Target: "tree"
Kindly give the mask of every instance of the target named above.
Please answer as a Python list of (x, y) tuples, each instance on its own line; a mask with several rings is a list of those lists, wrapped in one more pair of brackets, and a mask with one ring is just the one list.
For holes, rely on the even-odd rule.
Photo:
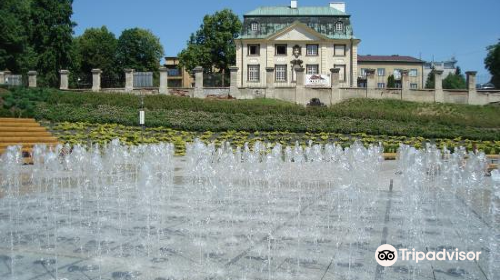
[(8, 69), (15, 73), (22, 73), (33, 69), (35, 62), (35, 55), (29, 44), (29, 40), (31, 32), (30, 17), (30, 0), (2, 0), (0, 3), (0, 70)]
[(396, 83), (395, 78), (393, 74), (392, 74), (388, 77), (387, 88), (396, 88)]
[(237, 15), (227, 8), (212, 15), (206, 15), (203, 20), (203, 24), (200, 27), (200, 29), (191, 35), (186, 47), (179, 55), (179, 64), (189, 70), (193, 69), (197, 66), (201, 66), (208, 72), (216, 70), (222, 73), (227, 71), (231, 65), (235, 65), (236, 61), (236, 48), (234, 40), (238, 37), (241, 31), (242, 24)]
[(461, 68), (457, 67), (454, 74), (450, 73), (443, 81), (443, 88), (446, 89), (465, 89), (467, 88), (467, 84), (465, 78), (461, 73)]
[(147, 30), (136, 28), (124, 30), (118, 40), (117, 45), (117, 60), (120, 70), (128, 68), (134, 69), (137, 71), (152, 71), (158, 74), (160, 61), (163, 56), (164, 51), (159, 39), (154, 34)]
[(84, 33), (75, 39), (75, 51), (74, 64), (76, 64), (76, 68), (80, 75), (91, 75), (91, 70), (97, 68), (103, 70), (103, 76), (107, 77), (110, 79), (117, 79), (118, 71), (118, 66), (116, 60), (116, 54), (118, 41), (113, 33), (111, 33), (104, 25), (100, 28), (92, 28), (86, 29)]
[(59, 76), (58, 71), (62, 69), (68, 69), (72, 66), (73, 40), (73, 28), (76, 24), (70, 19), (73, 13), (72, 8), (73, 0), (37, 0), (31, 2), (31, 16), (32, 30), (30, 38), (30, 44), (37, 55), (37, 60), (36, 69), (39, 73), (39, 84), (47, 86), (57, 86), (59, 82)]
[(434, 89), (435, 87), (435, 76), (432, 70), (428, 75), (425, 86), (426, 89)]
[(487, 48), (488, 53), (486, 58), (485, 59), (485, 63), (486, 69), (488, 69), (492, 76), (491, 81), (495, 86), (496, 88), (500, 88), (500, 39), (497, 44), (489, 46)]

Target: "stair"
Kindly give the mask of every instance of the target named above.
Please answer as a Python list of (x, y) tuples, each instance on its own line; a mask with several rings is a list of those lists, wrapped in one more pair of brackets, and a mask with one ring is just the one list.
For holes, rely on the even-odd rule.
[(4, 153), (9, 146), (22, 145), (23, 157), (30, 158), (33, 146), (37, 144), (45, 144), (49, 146), (55, 146), (59, 143), (57, 137), (55, 137), (35, 120), (33, 119), (7, 118), (0, 118), (0, 155)]

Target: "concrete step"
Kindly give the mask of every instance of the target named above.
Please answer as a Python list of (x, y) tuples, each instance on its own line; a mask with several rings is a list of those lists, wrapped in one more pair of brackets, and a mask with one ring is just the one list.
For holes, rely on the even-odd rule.
[(10, 126), (1, 126), (0, 124), (0, 132), (43, 132), (47, 131), (45, 127), (37, 126), (39, 127), (34, 126), (34, 127), (24, 127), (18, 126), (20, 127)]
[(0, 143), (6, 143), (4, 142), (11, 143), (43, 143), (47, 142), (48, 143), (53, 142), (57, 142), (58, 138), (49, 136), (47, 137), (27, 136), (19, 137), (13, 136), (15, 137), (0, 137)]
[(13, 122), (18, 123), (36, 123), (36, 121), (35, 119), (27, 118), (0, 118), (0, 124), (3, 123), (9, 123)]
[(0, 123), (0, 127), (40, 127), (40, 124), (36, 122), (17, 122), (11, 121), (13, 122), (2, 122)]
[(10, 146), (17, 146), (19, 145), (23, 147), (28, 147), (30, 148), (34, 146), (35, 145), (44, 145), (42, 144), (48, 145), (52, 145), (54, 146), (58, 144), (58, 142), (56, 141), (47, 141), (43, 142), (29, 143), (11, 142), (6, 142), (0, 143), (0, 149), (2, 148), (6, 148)]
[(49, 132), (47, 131), (43, 131), (25, 132), (13, 132), (9, 131), (5, 132), (6, 131), (0, 131), (0, 137), (50, 137), (53, 135)]

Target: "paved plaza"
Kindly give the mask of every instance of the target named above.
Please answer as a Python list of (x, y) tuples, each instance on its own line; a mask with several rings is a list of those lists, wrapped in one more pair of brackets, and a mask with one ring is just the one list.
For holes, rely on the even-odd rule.
[[(489, 214), (491, 179), (486, 177), (484, 186), (466, 194), (433, 184), (432, 179), (418, 197), (405, 190), (397, 160), (382, 162), (378, 175), (362, 187), (345, 189), (341, 182), (326, 182), (312, 178), (305, 179), (301, 182), (283, 180), (264, 183), (235, 182), (220, 188), (209, 187), (223, 182), (211, 182), (190, 176), (185, 170), (186, 162), (176, 158), (171, 180), (172, 186), (154, 193), (128, 188), (125, 182), (135, 178), (122, 172), (121, 178), (108, 178), (109, 182), (98, 183), (104, 188), (109, 183), (124, 187), (96, 190), (91, 196), (88, 190), (71, 188), (73, 184), (89, 185), (93, 182), (77, 182), (77, 177), (70, 180), (53, 178), (51, 183), (60, 187), (19, 193), (23, 198), (17, 201), (3, 197), (0, 201), (0, 279), (71, 279), (314, 279), (487, 279), (491, 265), (499, 262), (490, 260), (490, 244), (492, 236), (492, 218)], [(454, 250), (482, 252), (479, 261), (428, 261), (416, 262), (398, 261), (394, 266), (385, 268), (376, 263), (374, 256), (377, 246), (387, 243), (397, 247), (428, 251)], [(35, 180), (30, 181), (34, 189), (39, 188)]]

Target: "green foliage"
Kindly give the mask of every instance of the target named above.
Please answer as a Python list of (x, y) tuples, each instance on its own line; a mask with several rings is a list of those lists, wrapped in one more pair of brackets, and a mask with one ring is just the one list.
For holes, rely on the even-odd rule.
[[(452, 104), (437, 104), (406, 102), (397, 100), (381, 100), (359, 99), (349, 100), (328, 108), (307, 108), (286, 102), (266, 99), (224, 101), (195, 99), (173, 96), (154, 95), (143, 97), (146, 111), (146, 125), (150, 127), (162, 126), (187, 131), (225, 131), (229, 130), (254, 131), (273, 131), (277, 130), (295, 132), (367, 133), (377, 135), (420, 136), (431, 138), (449, 138), (462, 137), (470, 139), (493, 140), (500, 139), (500, 110), (493, 106), (475, 106)], [(17, 101), (27, 99), (34, 102), (36, 106), (32, 111), (34, 116), (39, 120), (104, 123), (110, 123), (134, 126), (138, 124), (138, 110), (141, 98), (131, 94), (70, 93), (53, 90), (26, 90), (13, 89)], [(25, 106), (8, 104), (3, 107), (10, 109)], [(26, 113), (23, 110), (22, 115), (29, 115), (31, 111)]]
[(500, 88), (500, 39), (497, 44), (489, 46), (487, 48), (488, 53), (486, 58), (485, 59), (485, 63), (486, 69), (488, 69), (492, 76), (491, 83), (493, 83), (494, 84), (496, 88)]
[(75, 44), (76, 56), (78, 59), (78, 73), (85, 75), (90, 75), (92, 69), (100, 69), (103, 71), (103, 75), (115, 79), (119, 71), (117, 68), (116, 58), (117, 44), (118, 42), (114, 34), (109, 31), (104, 25), (100, 28), (92, 28), (86, 29), (84, 33), (75, 39)]
[(394, 75), (392, 74), (388, 77), (387, 88), (396, 88), (396, 84)]
[(37, 55), (37, 60), (36, 69), (39, 73), (38, 83), (42, 86), (47, 86), (56, 87), (59, 82), (59, 76), (58, 71), (62, 69), (69, 69), (72, 65), (72, 61), (73, 45), (72, 40), (73, 28), (76, 24), (70, 19), (73, 13), (72, 8), (73, 0), (37, 0), (31, 2), (31, 17), (32, 31), (30, 39), (30, 44)]
[(461, 71), (459, 67), (457, 67), (456, 73), (452, 74), (450, 73), (443, 81), (443, 89), (467, 89), (467, 85), (466, 81), (464, 77), (461, 73)]
[(55, 90), (36, 88), (38, 89), (30, 89), (19, 87), (21, 88), (14, 88), (10, 91), (2, 95), (3, 107), (4, 111), (1, 112), (4, 117), (34, 117), (36, 107), (38, 103), (46, 101), (50, 93)]
[(83, 122), (48, 123), (52, 131), (61, 141), (72, 145), (76, 144), (87, 145), (91, 143), (104, 144), (118, 138), (123, 144), (132, 145), (166, 142), (174, 143), (176, 155), (185, 155), (186, 149), (186, 143), (192, 143), (196, 138), (207, 144), (214, 143), (216, 147), (221, 147), (223, 143), (229, 143), (234, 147), (242, 147), (247, 142), (251, 147), (258, 141), (274, 145), (278, 143), (292, 146), (297, 143), (305, 148), (309, 143), (318, 144), (334, 143), (343, 147), (349, 147), (357, 140), (365, 146), (382, 144), (385, 152), (392, 153), (396, 152), (400, 144), (410, 145), (419, 149), (425, 147), (425, 143), (433, 143), (440, 149), (446, 146), (449, 150), (462, 145), (470, 150), (474, 147), (488, 154), (496, 154), (500, 149), (500, 141), (475, 141), (461, 138), (449, 139), (428, 139), (421, 137), (391, 136), (383, 135), (368, 135), (364, 133), (358, 133), (346, 134), (326, 132), (307, 133), (297, 133), (286, 131), (259, 131), (251, 132), (234, 130), (218, 132), (206, 131), (201, 132), (176, 130), (164, 127), (156, 127), (146, 128), (144, 132), (138, 126), (128, 126), (113, 124), (99, 124)]
[(432, 70), (428, 75), (425, 86), (426, 89), (434, 89), (435, 87), (435, 76)]
[(190, 71), (197, 66), (202, 66), (207, 72), (211, 72), (213, 69), (217, 69), (221, 72), (228, 72), (229, 67), (236, 64), (236, 49), (234, 40), (238, 37), (242, 27), (242, 24), (237, 15), (227, 8), (212, 15), (206, 15), (203, 20), (203, 24), (200, 27), (200, 29), (191, 35), (186, 48), (179, 55), (180, 65), (184, 67)]
[(0, 70), (8, 69), (14, 73), (26, 72), (34, 68), (35, 61), (35, 55), (29, 43), (31, 31), (30, 18), (30, 0), (2, 0), (0, 3)]
[(124, 30), (118, 40), (117, 51), (117, 61), (121, 70), (128, 68), (138, 71), (151, 71), (157, 73), (158, 71), (160, 61), (164, 53), (163, 47), (160, 42), (159, 38), (148, 30), (137, 28)]

